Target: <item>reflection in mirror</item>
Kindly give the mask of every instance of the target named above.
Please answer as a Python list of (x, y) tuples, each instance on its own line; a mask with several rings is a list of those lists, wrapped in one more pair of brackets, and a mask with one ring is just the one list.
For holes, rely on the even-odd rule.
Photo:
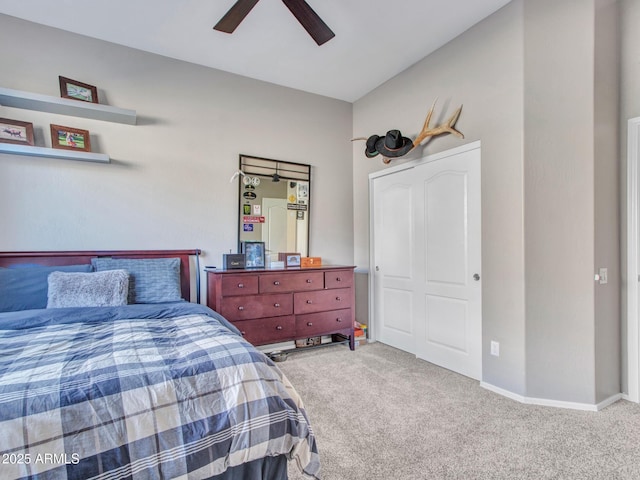
[(241, 243), (251, 241), (265, 242), (265, 266), (278, 259), (278, 253), (298, 253), (308, 257), (311, 165), (240, 155), (239, 196), (239, 221), (238, 252), (242, 252)]

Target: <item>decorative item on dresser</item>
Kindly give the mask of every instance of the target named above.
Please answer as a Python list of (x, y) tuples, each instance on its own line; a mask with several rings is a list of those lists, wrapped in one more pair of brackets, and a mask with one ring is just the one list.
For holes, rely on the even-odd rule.
[(283, 261), (286, 268), (287, 267), (301, 267), (301, 253), (287, 253), (279, 252), (278, 255), (278, 261)]
[(207, 270), (207, 304), (234, 324), (248, 341), (255, 345), (262, 345), (324, 335), (342, 335), (349, 338), (350, 349), (354, 349), (353, 325), (355, 320), (354, 275), (354, 266), (322, 266), (292, 270)]
[(242, 254), (236, 254), (231, 253), (227, 254), (223, 254), (223, 264), (225, 269), (245, 269), (245, 254), (241, 253)]

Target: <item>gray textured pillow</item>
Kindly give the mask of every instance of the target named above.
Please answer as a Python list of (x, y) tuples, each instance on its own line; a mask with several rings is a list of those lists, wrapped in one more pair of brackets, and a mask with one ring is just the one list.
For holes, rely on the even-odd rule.
[(88, 273), (77, 273), (53, 272), (48, 277), (48, 299), (47, 308), (86, 307), (115, 306), (127, 305), (129, 274), (124, 270), (111, 270), (102, 272)]
[(182, 301), (180, 277), (180, 258), (135, 259), (92, 258), (92, 263), (96, 271), (103, 271), (117, 269), (124, 269), (130, 274), (129, 287), (129, 303), (154, 303), (175, 302)]

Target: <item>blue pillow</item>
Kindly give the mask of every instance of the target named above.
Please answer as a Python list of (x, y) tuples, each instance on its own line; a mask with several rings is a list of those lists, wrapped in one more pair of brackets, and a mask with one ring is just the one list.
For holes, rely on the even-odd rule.
[(123, 269), (129, 273), (129, 303), (160, 303), (181, 301), (180, 258), (142, 259), (127, 259), (93, 258), (92, 263), (97, 271)]
[(48, 275), (52, 272), (56, 271), (71, 272), (83, 272), (87, 273), (93, 270), (92, 265), (88, 264), (81, 265), (55, 266), (45, 267), (41, 266), (26, 268), (12, 268), (0, 270), (0, 312), (25, 310), (34, 309), (42, 309), (46, 308), (48, 291)]

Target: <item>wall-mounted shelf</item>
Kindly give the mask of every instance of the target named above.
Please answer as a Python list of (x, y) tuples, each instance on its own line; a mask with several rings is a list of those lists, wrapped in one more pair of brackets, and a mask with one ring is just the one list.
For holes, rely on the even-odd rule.
[(21, 91), (0, 87), (0, 105), (5, 106), (73, 116), (94, 119), (111, 122), (136, 125), (136, 111), (132, 110), (123, 109), (111, 106), (61, 98)]
[(110, 157), (106, 154), (87, 152), (82, 152), (69, 150), (49, 148), (25, 145), (0, 143), (0, 153), (5, 153), (9, 154), (60, 159), (85, 161), (101, 163), (110, 163)]

